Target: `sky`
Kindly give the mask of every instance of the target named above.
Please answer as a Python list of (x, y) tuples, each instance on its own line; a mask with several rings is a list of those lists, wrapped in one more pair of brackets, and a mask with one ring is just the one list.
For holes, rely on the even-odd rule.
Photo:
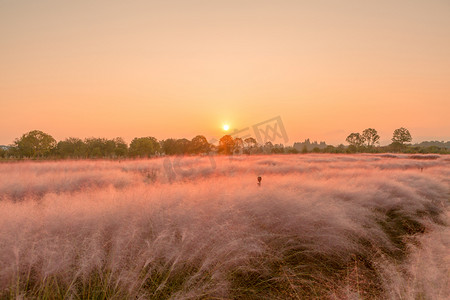
[(39, 128), (59, 140), (69, 137), (122, 137), (129, 143), (134, 137), (153, 136), (158, 139), (192, 137), (201, 134), (211, 140), (225, 135), (222, 125), (227, 124), (234, 131), (280, 116), (290, 143), (308, 138), (336, 145), (342, 143), (351, 132), (360, 132), (366, 128), (376, 128), (381, 137), (381, 144), (389, 143), (395, 128), (408, 127), (415, 143), (425, 140), (450, 140), (450, 0), (349, 1), (233, 0), (98, 1), (0, 0), (0, 145), (7, 145), (26, 132)]

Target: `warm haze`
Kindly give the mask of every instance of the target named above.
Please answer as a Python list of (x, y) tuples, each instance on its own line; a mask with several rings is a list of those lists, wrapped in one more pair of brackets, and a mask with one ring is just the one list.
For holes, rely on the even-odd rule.
[(221, 0), (109, 1), (0, 0), (0, 299), (268, 299), (273, 300), (304, 299), (375, 300), (450, 299), (450, 19), (450, 0)]
[(446, 1), (167, 1), (71, 1), (0, 1), (0, 144), (8, 144), (23, 133), (37, 128), (49, 133), (56, 138), (97, 136), (108, 137), (123, 136), (129, 143), (134, 137), (152, 135), (159, 139), (185, 137), (190, 139), (199, 133), (209, 138), (222, 136), (225, 122), (233, 129), (241, 128), (278, 115), (282, 117), (291, 142), (311, 138), (333, 144), (345, 143), (347, 134), (371, 127), (376, 128), (381, 136), (381, 144), (389, 143), (393, 129), (403, 126), (410, 130), (416, 143), (425, 140), (449, 140), (450, 134), (450, 3)]

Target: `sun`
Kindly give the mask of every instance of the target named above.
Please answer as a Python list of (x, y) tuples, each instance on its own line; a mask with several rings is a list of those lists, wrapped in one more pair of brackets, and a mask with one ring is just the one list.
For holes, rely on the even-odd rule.
[(227, 124), (223, 125), (223, 129), (224, 131), (228, 131), (230, 127), (228, 126), (230, 125)]

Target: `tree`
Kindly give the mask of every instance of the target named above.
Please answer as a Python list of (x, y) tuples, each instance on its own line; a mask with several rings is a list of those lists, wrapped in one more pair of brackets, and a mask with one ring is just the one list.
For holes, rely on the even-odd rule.
[(257, 145), (257, 141), (252, 137), (247, 137), (249, 138), (244, 139), (244, 146), (243, 153), (247, 154), (251, 154), (255, 152), (258, 144)]
[(299, 152), (296, 148), (292, 147), (285, 147), (284, 149), (285, 153), (292, 154), (298, 154)]
[(235, 138), (234, 141), (234, 153), (238, 154), (242, 153), (244, 147), (244, 143), (242, 139), (243, 138)]
[(349, 144), (358, 148), (362, 146), (365, 141), (365, 138), (361, 135), (358, 133), (351, 133), (346, 139), (346, 140)]
[(308, 153), (308, 149), (306, 145), (304, 145), (301, 151), (302, 154), (304, 154)]
[[(192, 148), (192, 142), (187, 139), (183, 138), (184, 139), (177, 139), (169, 138), (171, 139), (167, 139), (160, 142), (161, 146), (161, 150), (167, 155), (178, 155), (190, 153), (192, 151), (194, 151), (194, 148)], [(198, 142), (201, 143), (201, 139), (200, 138), (195, 140)], [(201, 150), (200, 148), (196, 149), (195, 150)], [(199, 145), (198, 143), (197, 146)]]
[(172, 155), (177, 154), (177, 140), (175, 139), (169, 138), (171, 139), (167, 139), (160, 142), (162, 150), (166, 155)]
[(85, 138), (84, 142), (86, 146), (86, 155), (89, 157), (94, 158), (98, 158), (105, 157), (107, 154), (107, 140), (104, 138), (96, 138), (92, 137), (90, 138)]
[(257, 142), (253, 137), (249, 137), (244, 140), (245, 144), (246, 147), (249, 148), (253, 148), (257, 146)]
[(393, 138), (392, 139), (393, 143), (398, 143), (403, 146), (404, 144), (412, 141), (412, 138), (410, 133), (407, 128), (402, 127), (397, 129), (396, 129), (393, 134)]
[(71, 138), (68, 138), (63, 141), (58, 142), (56, 149), (57, 154), (61, 157), (64, 158), (77, 158), (86, 157), (86, 145), (81, 139), (77, 138), (69, 137)]
[(273, 147), (274, 147), (272, 142), (270, 141), (268, 141), (264, 144), (263, 149), (264, 153), (272, 153), (272, 151)]
[(124, 157), (127, 155), (128, 151), (128, 146), (125, 142), (121, 137), (118, 137), (114, 139), (115, 147), (114, 152), (115, 156), (120, 157)]
[(365, 141), (366, 142), (368, 147), (372, 147), (375, 144), (379, 142), (380, 137), (375, 129), (371, 128), (368, 128), (363, 131), (362, 136)]
[(111, 140), (105, 139), (105, 157), (113, 157), (115, 154), (116, 145), (115, 140)]
[(358, 149), (357, 148), (356, 146), (351, 144), (351, 145), (348, 146), (345, 152), (348, 153), (356, 153)]
[(57, 144), (55, 139), (50, 135), (38, 130), (34, 130), (24, 134), (19, 138), (15, 140), (14, 144), (18, 151), (19, 156), (24, 157), (41, 157), (48, 156), (52, 150), (56, 147)]
[(12, 144), (8, 146), (8, 150), (7, 148), (5, 155), (5, 158), (11, 157), (15, 158), (20, 156), (17, 146), (14, 145), (16, 144)]
[(331, 145), (327, 145), (325, 149), (323, 150), (325, 154), (326, 153), (339, 153), (337, 152), (337, 148), (335, 148), (335, 147)]
[(140, 138), (134, 138), (130, 144), (129, 151), (130, 156), (135, 157), (148, 157), (155, 154), (160, 151), (160, 145), (156, 139), (157, 138), (151, 137), (142, 137)]
[(205, 153), (209, 153), (209, 152), (211, 148), (209, 143), (205, 137), (201, 135), (198, 135), (192, 139), (190, 143), (190, 148), (189, 152), (195, 154)]
[(402, 150), (404, 147), (404, 145), (398, 142), (393, 142), (387, 147), (388, 151), (398, 152)]
[(230, 155), (233, 153), (235, 144), (234, 141), (234, 139), (229, 135), (224, 135), (219, 141), (219, 147), (218, 149), (219, 153), (222, 153), (226, 155)]
[(181, 138), (183, 139), (177, 139), (176, 142), (177, 153), (180, 154), (188, 154), (191, 146), (191, 141), (185, 138)]
[(282, 144), (275, 144), (271, 150), (271, 153), (279, 154), (284, 153), (284, 145)]

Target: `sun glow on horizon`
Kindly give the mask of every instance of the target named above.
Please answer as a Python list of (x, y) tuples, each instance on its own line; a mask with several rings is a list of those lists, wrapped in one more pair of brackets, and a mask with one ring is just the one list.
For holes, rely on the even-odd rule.
[(403, 126), (411, 132), (413, 142), (450, 140), (450, 124), (448, 116), (450, 109), (450, 54), (450, 1), (364, 1), (350, 0), (341, 5), (332, 0), (318, 1), (281, 1), (259, 0), (237, 1), (135, 1), (125, 4), (121, 1), (68, 1), (55, 5), (55, 0), (41, 0), (38, 5), (23, 1), (0, 1), (0, 145), (7, 145), (31, 130), (41, 130), (57, 139), (97, 137), (108, 138), (122, 137), (129, 143), (136, 137), (152, 136), (161, 140), (172, 138), (191, 138), (199, 134), (209, 137), (229, 135), (253, 126), (277, 116), (281, 117), (290, 143), (301, 142), (308, 138), (333, 145), (346, 144), (345, 139), (351, 133), (373, 128), (379, 132), (381, 145), (389, 144), (394, 130)]

